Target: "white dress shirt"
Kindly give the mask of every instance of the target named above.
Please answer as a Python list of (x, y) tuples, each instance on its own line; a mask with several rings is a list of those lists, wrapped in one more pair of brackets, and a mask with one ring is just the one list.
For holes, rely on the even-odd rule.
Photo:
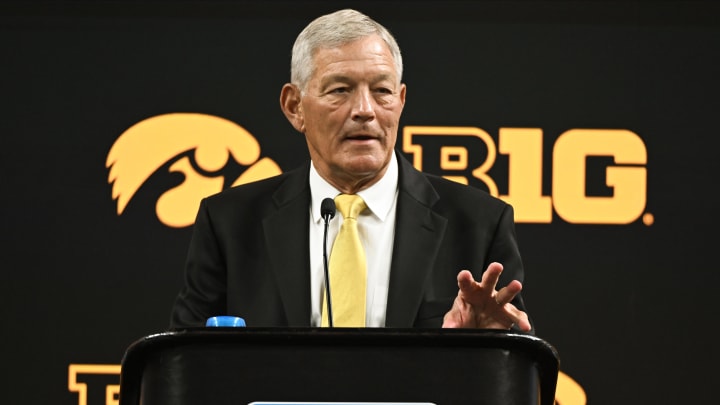
[[(358, 217), (358, 227), (361, 241), (365, 250), (367, 263), (366, 327), (383, 327), (385, 323), (389, 278), (395, 229), (396, 206), (398, 191), (398, 164), (394, 152), (384, 177), (370, 187), (358, 193), (364, 200), (368, 208)], [(312, 326), (320, 326), (322, 301), (325, 289), (323, 251), (324, 222), (321, 216), (321, 204), (323, 199), (336, 197), (340, 192), (322, 178), (311, 163), (309, 181), (312, 197), (310, 217), (310, 248)], [(338, 213), (329, 221), (327, 253), (329, 257), (335, 239), (343, 220), (342, 215)]]

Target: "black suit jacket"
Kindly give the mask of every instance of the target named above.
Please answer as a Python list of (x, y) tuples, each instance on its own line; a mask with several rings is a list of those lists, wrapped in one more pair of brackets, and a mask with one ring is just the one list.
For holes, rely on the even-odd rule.
[[(311, 199), (308, 177), (309, 162), (302, 167), (271, 178), (229, 189), (204, 199), (200, 204), (187, 257), (184, 286), (178, 295), (171, 315), (171, 328), (203, 326), (208, 316), (233, 315), (244, 318), (248, 326), (265, 327), (309, 327), (311, 318), (309, 239), (309, 206)], [(457, 273), (463, 269), (470, 270), (478, 281), (489, 262), (497, 261), (505, 265), (498, 288), (515, 279), (523, 281), (523, 268), (516, 240), (513, 211), (511, 206), (481, 190), (417, 171), (399, 154), (399, 193), (397, 203), (396, 226), (386, 314), (386, 327), (440, 327), (458, 292)], [(526, 310), (519, 294), (513, 302), (519, 309)]]

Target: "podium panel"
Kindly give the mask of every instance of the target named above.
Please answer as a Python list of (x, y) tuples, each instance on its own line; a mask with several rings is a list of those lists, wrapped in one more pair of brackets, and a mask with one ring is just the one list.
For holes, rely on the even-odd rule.
[(419, 329), (316, 328), (306, 329), (203, 328), (157, 334), (139, 340), (129, 347), (122, 362), (120, 394), (120, 405), (230, 405), (352, 403), (466, 405), (470, 404), (537, 405), (553, 405), (560, 360), (555, 349), (543, 340), (533, 336), (493, 330)]

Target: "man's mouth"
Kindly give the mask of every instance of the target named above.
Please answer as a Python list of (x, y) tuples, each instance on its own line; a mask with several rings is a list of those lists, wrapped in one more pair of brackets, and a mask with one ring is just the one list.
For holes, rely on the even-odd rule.
[(365, 134), (358, 134), (356, 135), (351, 135), (346, 137), (347, 140), (361, 141), (368, 140), (373, 140), (378, 138), (376, 137), (371, 135)]

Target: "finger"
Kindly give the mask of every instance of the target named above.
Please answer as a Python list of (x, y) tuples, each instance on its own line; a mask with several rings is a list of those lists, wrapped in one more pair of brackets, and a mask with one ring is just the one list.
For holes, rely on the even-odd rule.
[(503, 268), (502, 264), (495, 262), (489, 264), (485, 272), (483, 273), (481, 281), (481, 285), (485, 288), (490, 291), (495, 290), (497, 283), (502, 272)]
[(519, 329), (526, 332), (531, 331), (532, 327), (529, 321), (529, 318), (526, 313), (518, 309), (512, 304), (509, 304), (504, 307), (506, 308), (508, 317), (512, 323), (509, 327), (512, 327), (512, 325), (516, 325)]
[(465, 293), (469, 293), (473, 291), (475, 287), (475, 281), (473, 276), (471, 272), (467, 270), (461, 270), (457, 276), (458, 286), (461, 291)]
[(471, 272), (467, 270), (462, 270), (457, 277), (459, 290), (459, 296), (468, 303), (474, 305), (481, 305), (485, 302), (493, 300), (494, 291), (490, 288), (488, 288), (475, 280)]
[(532, 326), (527, 318), (524, 318), (526, 319), (516, 321), (516, 324), (520, 330), (521, 330), (525, 332), (529, 332), (532, 330)]
[(527, 313), (519, 309), (511, 303), (507, 303), (502, 306), (501, 310), (503, 313), (503, 318), (505, 318), (509, 328), (515, 325), (521, 330), (526, 331), (530, 331), (532, 328)]
[(514, 299), (516, 295), (520, 293), (522, 289), (522, 283), (516, 280), (512, 280), (509, 284), (498, 291), (495, 296), (495, 299), (499, 306), (503, 306), (510, 302)]

